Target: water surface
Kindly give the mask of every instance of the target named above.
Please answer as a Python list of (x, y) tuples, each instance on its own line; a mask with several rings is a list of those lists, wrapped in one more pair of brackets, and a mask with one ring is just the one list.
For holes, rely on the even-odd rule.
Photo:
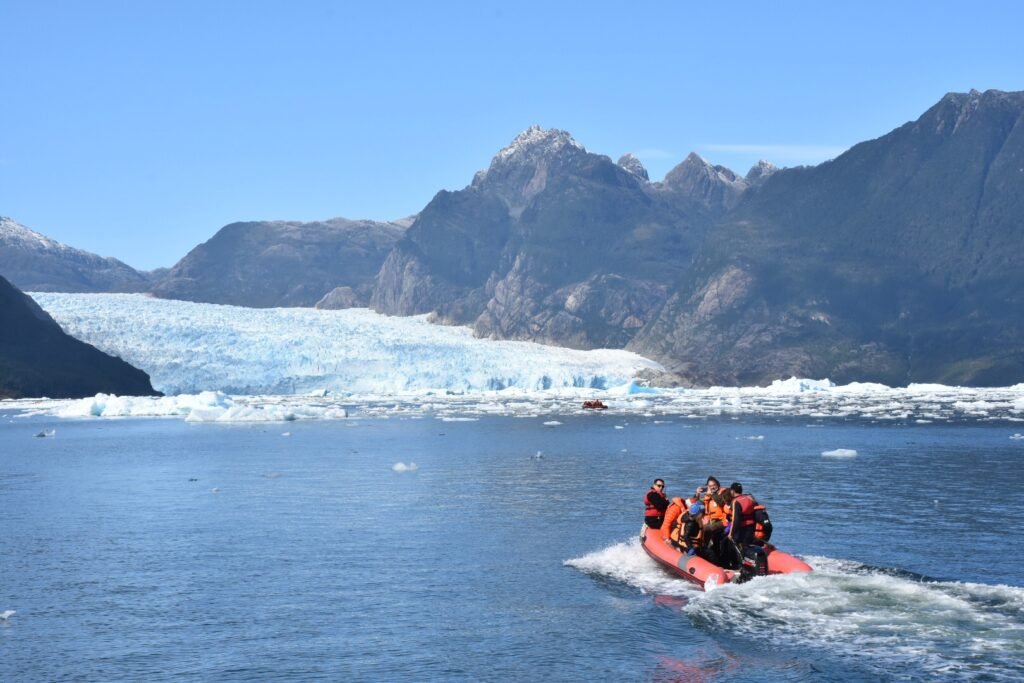
[[(1012, 424), (927, 424), (749, 416), (694, 419), (601, 414), (443, 421), (432, 417), (234, 425), (148, 419), (67, 421), (0, 413), (0, 508), (3, 512), (0, 608), (18, 611), (0, 630), (0, 659), (10, 680), (575, 680), (720, 680), (757, 676), (759, 680), (1019, 680), (1024, 674), (1024, 566), (1019, 560), (1024, 535), (1011, 513), (1024, 508), (1024, 446)], [(637, 545), (644, 493), (651, 479), (664, 476), (672, 495), (684, 494), (709, 474), (741, 482), (771, 509), (778, 545), (809, 560), (818, 571), (806, 577), (772, 577), (703, 594), (660, 570)], [(834, 449), (856, 450), (853, 457), (822, 457)], [(394, 472), (395, 463), (416, 464), (415, 471)]]

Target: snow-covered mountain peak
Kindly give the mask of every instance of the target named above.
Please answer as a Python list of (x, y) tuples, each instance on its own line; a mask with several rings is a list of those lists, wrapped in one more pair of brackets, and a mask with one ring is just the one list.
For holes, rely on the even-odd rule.
[(650, 179), (647, 171), (640, 160), (633, 153), (626, 153), (618, 160), (617, 165), (634, 175), (646, 181)]
[(748, 182), (753, 182), (760, 181), (765, 179), (779, 170), (775, 165), (765, 160), (759, 160), (748, 172), (745, 178)]
[(567, 131), (556, 129), (544, 129), (537, 125), (533, 125), (517, 135), (511, 144), (499, 151), (493, 161), (491, 165), (519, 157), (531, 158), (540, 155), (556, 154), (567, 148), (586, 152), (585, 148), (574, 139)]
[(77, 251), (70, 247), (28, 228), (8, 217), (0, 216), (0, 242), (7, 246), (16, 246), (38, 250), (55, 251), (60, 252)]

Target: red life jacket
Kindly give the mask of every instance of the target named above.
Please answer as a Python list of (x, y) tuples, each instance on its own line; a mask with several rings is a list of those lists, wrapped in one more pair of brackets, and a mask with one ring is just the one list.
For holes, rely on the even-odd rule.
[(740, 494), (734, 498), (734, 504), (738, 506), (739, 510), (739, 518), (733, 520), (733, 524), (738, 527), (746, 527), (755, 525), (754, 510), (757, 503), (750, 494)]
[(663, 495), (651, 489), (645, 495), (644, 501), (645, 505), (645, 518), (656, 518), (664, 515), (664, 511), (660, 510), (652, 503), (650, 498), (652, 493), (662, 496)]

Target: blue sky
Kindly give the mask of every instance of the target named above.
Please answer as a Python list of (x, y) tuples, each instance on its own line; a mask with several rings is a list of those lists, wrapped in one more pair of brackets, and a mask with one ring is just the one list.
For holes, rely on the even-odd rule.
[(744, 174), (759, 157), (783, 166), (819, 163), (857, 142), (877, 137), (923, 113), (948, 91), (1024, 89), (1024, 3), (884, 2), (770, 2), (698, 3), (691, 0), (627, 2), (320, 2), (64, 2), (0, 0), (0, 213), (63, 242), (147, 268), (171, 265), (226, 224), (238, 220), (352, 218), (394, 219), (418, 212), (439, 189), (459, 189), (521, 130), (532, 124), (569, 130), (589, 150), (616, 158), (629, 150), (640, 156), (655, 180), (693, 151)]

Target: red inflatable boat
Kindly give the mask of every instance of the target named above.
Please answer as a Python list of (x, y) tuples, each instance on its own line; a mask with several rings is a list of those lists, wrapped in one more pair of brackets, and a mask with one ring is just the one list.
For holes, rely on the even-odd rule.
[(742, 581), (760, 574), (782, 574), (813, 571), (809, 565), (795, 557), (779, 550), (767, 542), (763, 546), (767, 563), (758, 570), (752, 561), (745, 569), (725, 569), (697, 555), (687, 555), (681, 552), (673, 545), (665, 541), (659, 529), (651, 529), (644, 524), (641, 531), (641, 542), (644, 549), (650, 557), (674, 573), (697, 584), (706, 590), (725, 583)]

